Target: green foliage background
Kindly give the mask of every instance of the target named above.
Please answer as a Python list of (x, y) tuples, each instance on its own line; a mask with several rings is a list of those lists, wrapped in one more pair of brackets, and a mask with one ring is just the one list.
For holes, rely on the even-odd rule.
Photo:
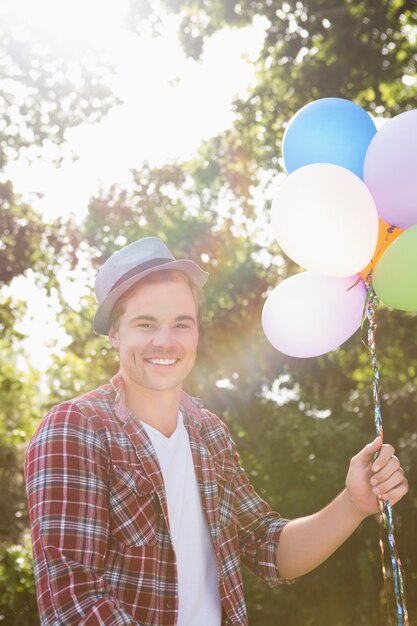
[[(13, 182), (0, 178), (0, 285), (10, 285), (15, 278), (23, 274), (60, 302), (59, 321), (72, 340), (63, 356), (56, 354), (45, 381), (32, 367), (21, 367), (27, 360), (23, 335), (15, 329), (24, 312), (24, 305), (0, 289), (0, 484), (2, 499), (0, 526), (0, 619), (9, 626), (36, 626), (37, 618), (22, 471), (26, 443), (42, 416), (53, 404), (105, 382), (118, 368), (106, 339), (92, 334), (91, 325), (95, 305), (92, 292), (87, 289), (75, 311), (67, 305), (57, 278), (58, 269), (97, 268), (115, 249), (141, 236), (158, 235), (168, 242), (175, 255), (193, 258), (210, 272), (198, 364), (188, 382), (188, 388), (226, 421), (237, 443), (243, 463), (260, 493), (286, 517), (299, 516), (319, 509), (341, 490), (350, 457), (374, 436), (370, 361), (358, 333), (337, 351), (315, 359), (295, 360), (275, 352), (261, 333), (260, 314), (268, 290), (298, 269), (280, 253), (267, 227), (268, 202), (261, 206), (256, 192), (282, 170), (280, 144), (287, 120), (305, 103), (323, 96), (348, 97), (375, 114), (389, 117), (416, 105), (417, 16), (414, 2), (398, 1), (309, 0), (279, 3), (263, 0), (165, 0), (165, 9), (181, 14), (181, 37), (187, 53), (198, 60), (208, 37), (225, 26), (240, 28), (260, 15), (268, 19), (264, 47), (256, 63), (257, 81), (246, 99), (234, 103), (234, 127), (202, 145), (194, 159), (153, 169), (146, 164), (132, 174), (132, 184), (91, 199), (88, 216), (82, 225), (61, 221), (48, 223), (14, 193)], [(3, 124), (0, 128), (1, 164), (50, 139), (60, 145), (65, 127), (98, 119), (116, 102), (104, 80), (102, 66), (85, 67), (82, 54), (75, 59), (33, 44), (14, 41), (9, 27), (0, 40), (0, 79), (12, 77), (37, 96), (23, 103), (5, 90), (0, 97)], [(252, 575), (245, 572), (247, 600), (251, 626), (328, 626), (380, 626), (388, 621), (378, 545), (378, 521), (370, 518), (324, 566), (293, 584), (270, 591)], [(382, 381), (382, 405), (386, 438), (396, 446), (410, 481), (410, 495), (395, 508), (396, 538), (406, 573), (410, 624), (417, 623), (417, 553), (415, 535), (417, 524), (417, 426), (417, 368), (416, 315), (381, 308), (378, 312), (378, 349)], [(158, 17), (152, 2), (131, 0), (128, 26), (139, 33), (146, 17), (158, 32)], [(78, 62), (86, 85), (78, 92), (65, 76), (68, 63)], [(66, 97), (72, 106), (59, 107)], [(391, 614), (396, 617), (391, 594)]]

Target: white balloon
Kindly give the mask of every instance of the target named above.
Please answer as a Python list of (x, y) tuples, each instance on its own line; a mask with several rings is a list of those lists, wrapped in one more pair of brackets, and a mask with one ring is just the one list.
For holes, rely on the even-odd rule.
[(336, 349), (350, 337), (360, 327), (367, 292), (364, 282), (356, 276), (340, 278), (319, 275), (308, 271), (293, 275), (275, 287), (265, 302), (262, 314), (262, 323), (265, 335), (274, 347), (285, 354), (295, 357), (315, 357)]
[(376, 247), (378, 236), (378, 214), (372, 195), (362, 180), (350, 171), (338, 165), (323, 163), (306, 165), (291, 173), (281, 186), (272, 205), (272, 227), (277, 243), (290, 258), (304, 268), (325, 275), (338, 277), (349, 276), (359, 272), (370, 262)]

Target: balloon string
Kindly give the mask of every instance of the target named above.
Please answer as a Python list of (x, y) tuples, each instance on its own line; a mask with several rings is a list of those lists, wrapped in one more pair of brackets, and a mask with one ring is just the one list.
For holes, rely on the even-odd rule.
[[(404, 587), (404, 571), (398, 553), (394, 536), (394, 527), (391, 504), (379, 496), (378, 501), (380, 525), (380, 541), (382, 570), (387, 597), (388, 615), (388, 622), (391, 626), (390, 613), (388, 597), (384, 550), (382, 538), (382, 527), (386, 527), (390, 553), (397, 610), (398, 626), (409, 626)], [(376, 432), (383, 439), (383, 427), (380, 403), (380, 380), (376, 354), (375, 334), (377, 327), (375, 316), (378, 303), (378, 299), (372, 285), (372, 272), (370, 272), (365, 282), (367, 287), (366, 315), (368, 320), (368, 349), (371, 359), (373, 370), (373, 386), (374, 412)]]
[(387, 614), (388, 622), (389, 626), (392, 626), (390, 605), (389, 598), (388, 586), (385, 563), (385, 554), (383, 538), (384, 517), (383, 500), (380, 496), (378, 496), (379, 518), (379, 543), (380, 549), (381, 563), (384, 585), (384, 589), (387, 606)]
[(403, 620), (398, 623), (405, 626), (409, 624), (406, 604), (404, 584), (403, 580), (405, 576), (396, 545), (394, 534), (394, 525), (393, 521), (392, 508), (388, 500), (384, 500), (384, 511), (387, 519), (388, 539), (390, 547), (391, 559), (392, 567), (393, 571), (394, 585), (397, 604), (397, 610), (399, 621), (401, 616)]

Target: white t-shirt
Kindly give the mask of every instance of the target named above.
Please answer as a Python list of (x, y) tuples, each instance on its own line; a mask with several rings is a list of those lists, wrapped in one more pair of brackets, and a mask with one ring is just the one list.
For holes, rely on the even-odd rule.
[(206, 519), (203, 511), (193, 462), (188, 433), (184, 425), (182, 413), (179, 412), (176, 430), (169, 438), (153, 427), (143, 422), (142, 423), (152, 443), (159, 462), (165, 486), (172, 542), (176, 556), (179, 601), (178, 626), (221, 626), (221, 603), (218, 586), (217, 562)]

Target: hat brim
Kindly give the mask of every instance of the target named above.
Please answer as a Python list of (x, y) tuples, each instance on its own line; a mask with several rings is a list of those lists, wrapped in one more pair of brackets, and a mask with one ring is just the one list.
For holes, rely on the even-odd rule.
[(201, 289), (204, 285), (208, 278), (209, 274), (203, 270), (194, 262), (190, 260), (168, 260), (167, 262), (146, 270), (128, 279), (113, 290), (109, 294), (98, 307), (93, 322), (93, 328), (98, 334), (109, 335), (111, 313), (114, 306), (121, 296), (136, 283), (150, 274), (163, 270), (171, 269), (184, 272), (197, 287)]

